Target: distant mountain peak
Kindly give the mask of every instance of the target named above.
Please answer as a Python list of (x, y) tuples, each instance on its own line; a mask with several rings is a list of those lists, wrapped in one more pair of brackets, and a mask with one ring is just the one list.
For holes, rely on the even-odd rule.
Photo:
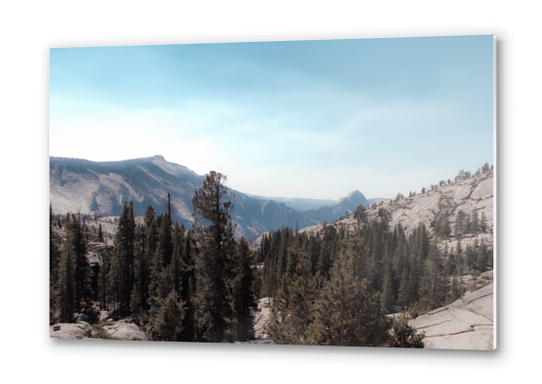
[(346, 196), (340, 199), (338, 203), (339, 206), (342, 206), (352, 210), (355, 210), (356, 207), (361, 204), (365, 206), (366, 207), (368, 207), (368, 202), (365, 196), (359, 190), (355, 190), (353, 191), (352, 191)]
[(349, 198), (355, 197), (354, 196), (359, 198), (360, 197), (365, 196), (358, 190), (354, 190), (350, 192), (349, 192), (346, 197)]

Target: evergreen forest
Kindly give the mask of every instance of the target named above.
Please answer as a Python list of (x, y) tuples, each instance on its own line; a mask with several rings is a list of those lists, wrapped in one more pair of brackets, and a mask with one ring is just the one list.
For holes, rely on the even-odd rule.
[[(89, 230), (90, 215), (72, 214), (56, 215), (50, 206), (50, 314), (52, 324), (74, 322), (74, 314), (85, 313), (88, 322), (99, 324), (99, 311), (117, 311), (119, 316), (128, 317), (146, 332), (148, 341), (245, 342), (255, 339), (254, 323), (260, 299), (266, 298), (270, 313), (266, 331), (275, 344), (286, 344), (423, 348), (423, 335), (407, 325), (409, 319), (455, 301), (465, 293), (460, 276), (466, 273), (478, 274), (493, 268), (492, 245), (480, 242), (462, 249), (460, 238), (469, 234), (483, 233), (487, 230), (483, 216), (474, 211), (470, 217), (459, 211), (452, 222), (449, 212), (441, 212), (431, 224), (432, 235), (423, 224), (407, 235), (400, 225), (390, 227), (390, 215), (383, 206), (378, 209), (377, 219), (369, 221), (362, 205), (350, 214), (358, 223), (354, 232), (325, 223), (315, 235), (287, 227), (264, 234), (258, 246), (251, 245), (247, 239), (235, 237), (233, 194), (224, 184), (227, 180), (226, 176), (212, 170), (192, 199), (195, 223), (189, 229), (172, 221), (170, 195), (166, 198), (164, 214), (158, 215), (150, 205), (142, 219), (136, 220), (132, 203), (125, 202), (117, 223), (112, 245), (106, 247), (107, 237), (100, 224), (97, 230)], [(88, 263), (89, 244), (104, 244), (95, 250), (102, 263)]]

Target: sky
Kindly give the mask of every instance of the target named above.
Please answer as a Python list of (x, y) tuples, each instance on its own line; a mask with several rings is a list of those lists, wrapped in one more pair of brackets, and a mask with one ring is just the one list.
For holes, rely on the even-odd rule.
[(227, 186), (242, 192), (264, 196), (299, 197), (337, 200), (356, 188), (370, 198), (382, 197), (393, 198), (400, 192), (404, 194), (455, 176), (460, 169), (473, 172), (485, 163), (493, 164), (494, 97), (493, 78), (493, 36), (461, 36), (457, 37), (436, 37), (168, 45), (64, 48), (51, 48), (50, 53), (49, 145), (51, 156), (79, 158), (97, 161), (113, 161), (162, 155), (168, 161), (183, 165), (201, 175), (215, 170), (228, 176)]

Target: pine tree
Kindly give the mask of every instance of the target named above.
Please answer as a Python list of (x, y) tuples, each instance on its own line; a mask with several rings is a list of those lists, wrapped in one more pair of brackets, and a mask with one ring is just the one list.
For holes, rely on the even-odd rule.
[[(62, 247), (61, 257), (58, 276), (57, 308), (61, 311), (60, 316), (62, 322), (69, 322), (72, 314), (76, 307), (75, 278), (75, 268), (74, 261), (75, 257), (72, 245), (71, 247), (73, 234), (67, 230), (67, 237)], [(68, 214), (66, 220), (66, 225), (70, 227), (71, 223), (70, 217)]]
[(477, 256), (476, 263), (478, 271), (483, 272), (487, 271), (489, 268), (489, 253), (487, 249), (487, 247), (483, 239), (477, 251)]
[(121, 260), (119, 256), (119, 252), (116, 251), (112, 256), (111, 259), (107, 277), (108, 285), (107, 290), (110, 298), (113, 302), (115, 309), (122, 302), (123, 292), (123, 280), (122, 272), (123, 272)]
[(257, 306), (254, 294), (254, 273), (253, 269), (254, 263), (254, 258), (249, 248), (248, 240), (242, 238), (237, 245), (232, 273), (227, 285), (229, 295), (228, 299), (232, 309), (232, 317), (231, 321), (235, 324), (235, 339), (245, 341), (254, 338), (253, 317), (253, 313)]
[(467, 215), (464, 217), (462, 233), (465, 234), (471, 233), (471, 217)]
[(118, 221), (118, 226), (114, 241), (115, 247), (115, 253), (111, 264), (110, 277), (111, 288), (114, 293), (114, 297), (120, 306), (124, 308), (128, 308), (130, 304), (130, 297), (134, 282), (135, 273), (134, 272), (134, 261), (135, 220), (133, 210), (133, 203), (129, 205), (125, 202), (122, 213)]
[[(221, 183), (227, 181), (226, 176), (212, 170), (204, 182), (202, 187), (196, 192), (192, 201), (196, 221), (193, 226), (199, 247), (198, 256), (195, 263), (196, 283), (196, 293), (194, 299), (195, 310), (195, 320), (200, 334), (206, 341), (232, 341), (232, 330), (230, 326), (233, 315), (231, 307), (227, 297), (228, 293), (227, 289), (228, 281), (231, 277), (233, 253), (235, 252), (234, 227), (230, 214), (234, 207), (232, 201), (234, 195)], [(200, 223), (200, 219), (209, 224), (208, 229)]]
[(147, 227), (144, 225), (137, 225), (135, 233), (134, 246), (134, 284), (138, 284), (138, 289), (140, 297), (139, 299), (142, 310), (147, 308), (146, 304), (148, 296), (150, 273), (150, 261), (147, 257)]
[(457, 240), (456, 253), (456, 259), (455, 263), (457, 272), (460, 276), (463, 272), (463, 268), (464, 264), (463, 259), (463, 252), (460, 239)]
[(134, 285), (131, 293), (130, 308), (130, 309), (132, 313), (137, 319), (141, 318), (143, 314), (143, 310), (141, 306), (141, 297), (139, 288), (137, 283), (134, 283)]
[(450, 290), (448, 294), (448, 299), (446, 300), (450, 303), (451, 303), (459, 299), (465, 293), (465, 289), (462, 285), (461, 282), (461, 278), (459, 274), (455, 275), (457, 276), (452, 276), (451, 279)]
[(387, 341), (390, 323), (381, 308), (379, 292), (373, 293), (366, 280), (361, 281), (354, 271), (358, 271), (355, 254), (351, 250), (348, 243), (344, 243), (341, 253), (330, 272), (330, 278), (325, 284), (315, 304), (315, 320), (309, 330), (309, 341), (313, 344), (346, 346), (344, 345), (373, 346), (381, 346)]
[(160, 305), (156, 315), (153, 319), (152, 328), (154, 332), (154, 340), (175, 341), (177, 340), (177, 334), (183, 331), (182, 323), (185, 313), (184, 302), (180, 301), (176, 291), (173, 289), (165, 298), (160, 300)]
[[(149, 307), (149, 316), (151, 323), (158, 313), (162, 305), (162, 300), (168, 295), (171, 290), (174, 290), (173, 281), (169, 281), (167, 271), (164, 267), (163, 258), (162, 260), (163, 253), (157, 249), (151, 263), (151, 272), (149, 282), (149, 298), (146, 300)], [(153, 339), (153, 334), (152, 330), (149, 333)]]
[(468, 244), (465, 251), (466, 263), (467, 269), (473, 272), (476, 266), (476, 254), (472, 247)]
[(464, 225), (465, 215), (462, 211), (458, 211), (455, 218), (454, 229), (454, 237), (459, 238), (464, 232)]
[(410, 315), (406, 313), (402, 313), (397, 317), (393, 319), (390, 339), (387, 345), (388, 347), (397, 348), (424, 348), (423, 340), (425, 337), (425, 332), (417, 333), (416, 329), (408, 325), (408, 321), (411, 319)]
[(90, 284), (90, 267), (86, 256), (87, 250), (87, 243), (88, 241), (78, 220), (72, 214), (72, 219), (66, 223), (66, 229), (68, 242), (66, 247), (70, 247), (73, 253), (74, 259), (75, 298), (84, 306), (90, 299), (92, 295)]
[(382, 294), (381, 299), (382, 310), (386, 313), (390, 313), (392, 311), (393, 307), (394, 298), (392, 286), (391, 282), (390, 273), (391, 273), (387, 267), (386, 271), (383, 286), (383, 290)]
[(321, 276), (313, 276), (311, 272), (308, 257), (305, 253), (300, 253), (298, 263), (295, 274), (289, 275), (284, 279), (281, 287), (274, 298), (271, 308), (270, 320), (266, 327), (267, 331), (273, 339), (274, 343), (279, 344), (306, 344), (308, 335), (307, 333), (310, 325), (314, 320), (314, 303), (318, 294), (318, 290), (321, 283)]
[[(150, 285), (152, 284), (151, 280), (153, 268), (155, 268), (155, 257), (158, 239), (158, 229), (156, 221), (154, 217), (154, 212), (150, 206), (145, 216), (146, 237), (145, 248), (145, 259), (148, 267), (147, 272), (147, 284), (142, 286), (142, 291), (146, 298), (146, 307), (148, 310), (150, 303), (149, 304), (150, 297)], [(163, 264), (161, 261), (161, 266)]]
[[(192, 341), (196, 341), (196, 334), (194, 314), (195, 310), (194, 305), (195, 275), (195, 261), (197, 249), (192, 231), (187, 231), (184, 237), (184, 244), (182, 258), (181, 300), (185, 302), (185, 306), (186, 310), (183, 322), (183, 330), (181, 336), (181, 340)], [(180, 230), (185, 230), (183, 225)]]
[(404, 268), (402, 273), (398, 296), (398, 303), (403, 307), (403, 311), (407, 307), (413, 302), (413, 298), (411, 295), (411, 290), (409, 282), (410, 273), (408, 267)]
[(156, 252), (160, 252), (164, 268), (171, 263), (174, 248), (172, 232), (172, 224), (170, 220), (168, 215), (163, 215), (158, 218), (158, 225), (159, 223), (158, 232), (158, 236), (156, 246)]
[(49, 281), (50, 313), (50, 320), (53, 320), (53, 312), (55, 308), (55, 300), (57, 295), (59, 268), (61, 260), (61, 241), (56, 232), (56, 221), (52, 209), (52, 205), (50, 205), (50, 221), (49, 236), (50, 243), (49, 256)]
[(471, 226), (470, 228), (472, 233), (477, 233), (479, 229), (478, 218), (477, 211), (474, 209), (472, 212), (471, 222)]
[(396, 276), (400, 277), (403, 275), (403, 271), (405, 267), (408, 262), (408, 253), (409, 255), (408, 244), (404, 232), (400, 224), (396, 227), (395, 231), (397, 239), (397, 245), (394, 252), (393, 267), (394, 272)]
[(442, 266), (436, 242), (432, 242), (428, 257), (425, 263), (424, 275), (420, 284), (420, 300), (427, 309), (435, 309), (443, 303), (446, 291), (445, 281), (442, 272)]
[(98, 232), (98, 238), (100, 242), (104, 242), (104, 239), (102, 227), (101, 223), (99, 223)]
[(102, 251), (101, 254), (102, 263), (100, 267), (99, 278), (99, 286), (100, 292), (101, 308), (105, 310), (108, 304), (108, 299), (109, 281), (108, 281), (110, 265), (110, 260), (105, 251)]
[(320, 249), (320, 253), (317, 265), (317, 271), (324, 277), (329, 277), (329, 271), (333, 263), (334, 257), (333, 253), (334, 253), (335, 240), (337, 237), (337, 231), (333, 226), (324, 224), (323, 229), (323, 235)]

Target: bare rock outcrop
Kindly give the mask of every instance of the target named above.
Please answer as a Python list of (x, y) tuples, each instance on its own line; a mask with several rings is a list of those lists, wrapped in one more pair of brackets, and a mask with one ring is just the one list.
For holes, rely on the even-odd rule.
[(265, 327), (269, 320), (270, 314), (270, 304), (272, 304), (272, 298), (267, 297), (259, 299), (258, 304), (258, 311), (255, 315), (254, 321), (255, 339), (266, 339), (270, 336), (265, 332)]
[(121, 321), (113, 323), (110, 325), (102, 326), (107, 335), (116, 339), (125, 340), (147, 340), (146, 334), (140, 327), (135, 324), (121, 320)]
[(63, 323), (58, 324), (50, 327), (50, 337), (60, 339), (83, 339), (91, 337), (91, 325), (85, 322), (80, 322), (79, 324)]
[(432, 349), (458, 349), (481, 350), (494, 350), (493, 307), (493, 282), (475, 291), (470, 293), (453, 303), (435, 310), (410, 321), (409, 325), (415, 328), (420, 332), (425, 332), (425, 348)]

